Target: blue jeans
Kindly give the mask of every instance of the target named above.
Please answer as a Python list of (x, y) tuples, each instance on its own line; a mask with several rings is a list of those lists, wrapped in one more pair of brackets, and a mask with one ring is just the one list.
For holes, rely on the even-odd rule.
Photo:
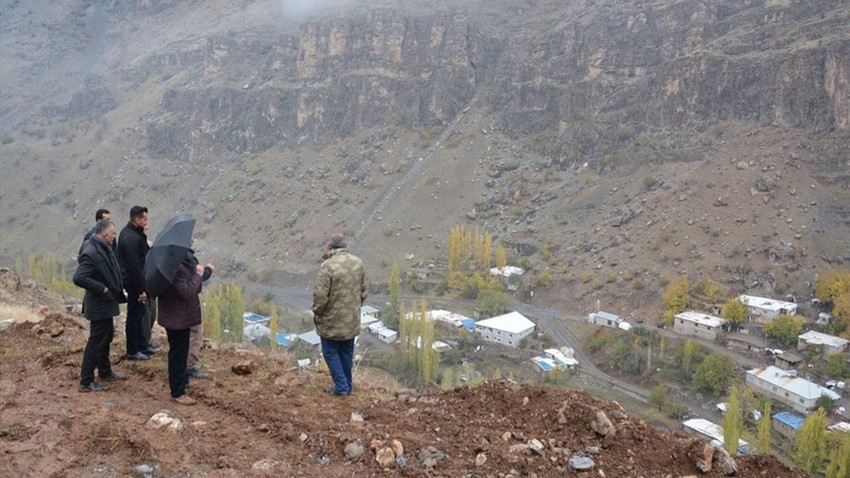
[(354, 339), (340, 341), (321, 338), (322, 353), (325, 361), (328, 366), (334, 385), (333, 394), (338, 395), (343, 395), (350, 394), (353, 386), (352, 375), (354, 344)]

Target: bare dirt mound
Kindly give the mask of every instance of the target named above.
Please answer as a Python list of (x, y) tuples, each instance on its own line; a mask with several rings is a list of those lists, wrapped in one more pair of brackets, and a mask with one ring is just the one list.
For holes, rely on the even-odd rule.
[[(77, 317), (51, 312), (39, 324), (17, 323), (0, 332), (0, 476), (77, 477), (114, 477), (125, 476), (188, 477), (295, 476), (313, 477), (378, 476), (434, 477), (577, 476), (642, 477), (724, 476), (725, 465), (704, 441), (681, 434), (668, 434), (632, 417), (615, 402), (601, 403), (584, 392), (524, 385), (508, 381), (492, 381), (473, 389), (388, 392), (370, 385), (361, 370), (355, 380), (357, 389), (351, 397), (332, 397), (322, 392), (331, 382), (325, 373), (292, 369), (286, 357), (221, 350), (204, 350), (204, 361), (210, 365), (213, 379), (192, 381), (189, 393), (200, 401), (195, 407), (184, 407), (169, 400), (165, 358), (161, 355), (147, 362), (122, 362), (123, 340), (119, 335), (112, 347), (116, 370), (131, 376), (102, 393), (77, 392), (79, 365), (87, 333)], [(810, 475), (788, 468), (772, 456), (735, 457), (738, 477), (805, 477)], [(593, 461), (593, 471), (575, 471), (569, 462), (583, 456)], [(231, 371), (232, 365), (249, 362), (252, 373), (242, 376)], [(710, 471), (706, 471), (706, 449), (713, 460)], [(162, 411), (156, 426), (150, 419)]]

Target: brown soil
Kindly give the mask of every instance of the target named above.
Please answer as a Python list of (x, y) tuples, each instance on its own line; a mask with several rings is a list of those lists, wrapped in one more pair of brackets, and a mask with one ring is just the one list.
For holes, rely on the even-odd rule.
[[(632, 417), (615, 402), (601, 403), (583, 391), (540, 387), (495, 380), (474, 388), (415, 392), (385, 390), (367, 382), (360, 370), (353, 396), (333, 398), (322, 391), (331, 383), (326, 373), (291, 369), (288, 358), (221, 349), (204, 351), (204, 360), (213, 369), (213, 379), (193, 381), (189, 393), (200, 402), (190, 408), (169, 400), (165, 358), (161, 355), (148, 362), (123, 362), (123, 337), (117, 336), (112, 352), (116, 371), (129, 375), (129, 380), (114, 384), (104, 393), (77, 392), (79, 365), (87, 331), (84, 319), (58, 311), (60, 304), (48, 304), (50, 310), (39, 323), (18, 323), (0, 332), (0, 476), (77, 477), (128, 477), (138, 465), (149, 465), (157, 477), (321, 476), (326, 477), (408, 476), (415, 477), (588, 476), (639, 477), (723, 476), (716, 468), (706, 473), (696, 468), (706, 442), (683, 434), (668, 434)], [(736, 457), (739, 477), (808, 477), (804, 472), (789, 469), (773, 456)], [(374, 445), (383, 440), (386, 447), (395, 439), (404, 447), (399, 459), (386, 465), (378, 464)], [(183, 422), (181, 431), (148, 426), (150, 418), (164, 409)], [(586, 452), (595, 463), (594, 472), (572, 471), (567, 460), (577, 452)], [(248, 376), (232, 373), (231, 366), (252, 360), (257, 367)], [(614, 435), (597, 432), (600, 410), (612, 421)], [(366, 451), (354, 459), (346, 459), (345, 446), (359, 441)], [(34, 291), (21, 288), (10, 293), (22, 302)], [(527, 447), (532, 440), (539, 440), (544, 450), (538, 454)]]

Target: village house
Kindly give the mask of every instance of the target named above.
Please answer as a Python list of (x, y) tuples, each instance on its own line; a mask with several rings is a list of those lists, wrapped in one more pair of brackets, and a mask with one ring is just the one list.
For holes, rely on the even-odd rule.
[(270, 319), (269, 317), (262, 316), (258, 314), (251, 312), (243, 312), (243, 321), (245, 325), (256, 324), (262, 324), (268, 326)]
[(728, 348), (735, 350), (746, 352), (759, 353), (763, 352), (769, 343), (767, 339), (763, 337), (760, 337), (738, 332), (726, 334), (727, 344)]
[(801, 351), (807, 348), (812, 347), (818, 350), (822, 355), (827, 356), (836, 353), (846, 352), (850, 343), (847, 339), (815, 331), (810, 331), (798, 336), (797, 350)]
[(772, 420), (772, 425), (775, 430), (784, 436), (790, 439), (793, 439), (799, 429), (803, 424), (805, 420), (804, 418), (791, 412), (783, 411), (773, 415)]
[(792, 352), (786, 351), (785, 353), (779, 354), (774, 355), (774, 365), (782, 369), (788, 370), (796, 368), (803, 363), (804, 358), (802, 355)]
[(371, 306), (367, 305), (362, 305), (360, 313), (360, 322), (361, 330), (368, 328), (370, 325), (374, 324), (379, 323), (379, 310)]
[(815, 408), (817, 401), (823, 394), (835, 400), (839, 400), (840, 396), (831, 390), (797, 376), (795, 371), (787, 371), (774, 366), (767, 366), (746, 371), (746, 383), (756, 391), (761, 393), (786, 405), (795, 411), (805, 415)]
[[(724, 442), (722, 428), (718, 425), (708, 420), (700, 418), (695, 418), (683, 421), (683, 428), (688, 431), (697, 435), (711, 442), (722, 446)], [(737, 449), (739, 453), (746, 454), (751, 453), (751, 444), (739, 438)]]
[(574, 350), (569, 347), (563, 347), (560, 349), (545, 349), (544, 352), (545, 356), (568, 369), (575, 369), (579, 363), (574, 357)]
[(702, 339), (714, 341), (724, 322), (722, 318), (693, 311), (685, 311), (674, 316), (673, 331), (681, 335), (694, 336)]
[(778, 300), (746, 295), (742, 295), (738, 298), (748, 309), (749, 320), (759, 323), (766, 323), (770, 322), (781, 315), (794, 315), (797, 311), (797, 304)]
[(586, 319), (588, 323), (625, 330), (630, 330), (631, 325), (618, 316), (613, 314), (602, 311), (596, 311), (587, 315)]
[(536, 325), (517, 311), (512, 312), (481, 321), (475, 323), (475, 331), (480, 334), (483, 340), (503, 344), (512, 347), (517, 347), (522, 339), (530, 335), (534, 332)]

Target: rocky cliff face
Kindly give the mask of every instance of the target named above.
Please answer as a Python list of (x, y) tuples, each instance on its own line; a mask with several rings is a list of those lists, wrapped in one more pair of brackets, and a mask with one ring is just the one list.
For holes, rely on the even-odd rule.
[[(633, 146), (637, 139), (668, 131), (700, 131), (719, 122), (740, 121), (769, 126), (803, 128), (819, 134), (850, 129), (850, 7), (839, 1), (801, 2), (728, 1), (711, 3), (679, 2), (633, 5), (610, 2), (589, 2), (581, 5), (542, 1), (523, 10), (508, 10), (501, 31), (520, 32), (507, 38), (462, 4), (431, 14), (411, 14), (401, 7), (352, 12), (305, 22), (294, 31), (263, 35), (254, 32), (211, 39), (202, 48), (182, 53), (169, 52), (146, 60), (149, 64), (192, 70), (199, 78), (194, 88), (169, 88), (147, 128), (150, 148), (155, 153), (186, 157), (192, 151), (207, 151), (210, 143), (233, 153), (254, 153), (305, 139), (325, 143), (381, 124), (420, 129), (451, 123), (475, 96), (500, 119), (501, 128), (514, 139), (543, 134), (551, 144), (543, 151), (561, 165), (631, 150), (638, 159), (653, 159)], [(221, 80), (238, 76), (246, 79), (239, 82)]]
[(0, 246), (0, 256), (38, 251), (30, 237), (47, 237), (59, 254), (71, 255), (97, 207), (125, 210), (142, 203), (156, 211), (152, 228), (176, 211), (200, 217), (199, 244), (237, 273), (257, 267), (301, 272), (315, 267), (313, 245), (323, 243), (330, 229), (346, 230), (364, 246), (360, 251), (371, 265), (442, 257), (449, 228), (460, 223), (487, 230), (530, 267), (556, 273), (555, 301), (571, 288), (576, 297), (615, 290), (634, 280), (625, 294), (652, 296), (672, 275), (710, 276), (735, 288), (769, 282), (772, 289), (803, 289), (820, 268), (850, 262), (845, 246), (850, 222), (850, 5), (840, 0), (607, 1), (505, 0), (376, 1), (326, 0), (298, 4), (268, 0), (163, 0), (61, 3), (9, 1), (0, 45), (14, 53), (0, 67), (3, 92), (0, 153), (15, 166), (18, 176), (0, 178), (0, 224), (12, 227)]

